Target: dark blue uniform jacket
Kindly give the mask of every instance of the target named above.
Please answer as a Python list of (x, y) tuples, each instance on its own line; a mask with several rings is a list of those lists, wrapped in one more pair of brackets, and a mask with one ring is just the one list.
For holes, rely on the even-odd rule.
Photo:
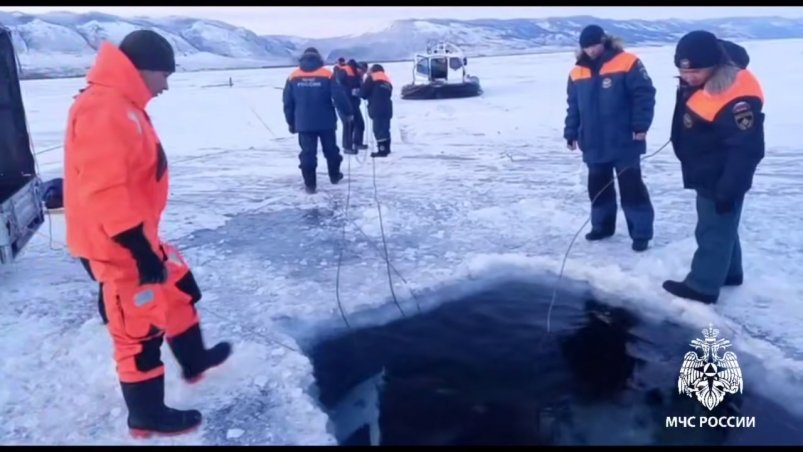
[(283, 93), (284, 114), (287, 124), (297, 132), (311, 132), (333, 130), (337, 128), (337, 118), (335, 108), (342, 118), (352, 115), (352, 106), (344, 87), (336, 82), (331, 71), (323, 67), (323, 61), (319, 55), (313, 54), (306, 54), (301, 57), (299, 67), (291, 74), (286, 82)]
[(619, 160), (637, 158), (646, 152), (646, 141), (635, 141), (632, 134), (647, 132), (653, 122), (656, 90), (642, 62), (634, 55), (608, 42), (604, 53), (594, 61), (582, 54), (571, 72), (567, 85), (567, 114), (565, 120), (564, 138), (569, 142), (576, 140), (583, 154), (583, 160), (589, 164), (606, 164)]

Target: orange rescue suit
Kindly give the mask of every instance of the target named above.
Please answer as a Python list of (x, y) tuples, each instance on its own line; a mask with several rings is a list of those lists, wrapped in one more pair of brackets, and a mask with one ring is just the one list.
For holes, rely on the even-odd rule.
[(152, 96), (139, 74), (124, 54), (111, 44), (105, 42), (99, 52), (96, 64), (86, 76), (91, 86), (79, 94), (69, 113), (65, 139), (65, 157), (64, 180), (67, 245), (73, 254), (89, 260), (96, 278), (102, 282), (115, 279), (136, 279), (136, 264), (129, 251), (112, 240), (114, 236), (143, 222), (145, 235), (156, 253), (160, 255), (159, 225), (168, 197), (168, 174), (166, 157), (158, 137), (144, 108)]
[[(105, 306), (120, 381), (130, 383), (146, 381), (164, 375), (164, 367), (160, 357), (160, 347), (165, 336), (170, 342), (200, 323), (194, 305), (200, 298), (200, 293), (188, 266), (177, 249), (159, 240), (159, 225), (168, 197), (168, 174), (166, 157), (159, 139), (144, 108), (153, 96), (136, 68), (117, 47), (105, 42), (100, 49), (96, 63), (87, 76), (89, 87), (79, 94), (69, 113), (65, 149), (65, 211), (67, 230), (67, 243), (72, 254), (87, 259), (94, 275), (102, 283)], [(143, 223), (143, 233), (154, 253), (163, 260), (168, 272), (167, 280), (161, 284), (140, 284), (137, 262), (130, 251), (112, 238)], [(205, 352), (199, 338), (192, 350), (175, 354), (184, 368), (197, 367)]]

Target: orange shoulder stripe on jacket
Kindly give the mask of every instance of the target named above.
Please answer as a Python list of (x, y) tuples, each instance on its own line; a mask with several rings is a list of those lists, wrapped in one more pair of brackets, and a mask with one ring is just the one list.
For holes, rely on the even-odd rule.
[(628, 72), (633, 66), (638, 59), (638, 57), (631, 53), (627, 52), (622, 52), (603, 65), (600, 71), (600, 75), (604, 75), (623, 72)]
[(579, 65), (574, 67), (570, 73), (570, 77), (572, 81), (574, 81), (591, 78), (591, 69)]
[(345, 71), (348, 76), (352, 76), (352, 77), (356, 75), (354, 71), (351, 66), (346, 65), (341, 68)]
[(743, 69), (739, 71), (735, 80), (731, 87), (722, 93), (714, 94), (707, 93), (704, 89), (699, 90), (688, 100), (687, 105), (690, 110), (703, 119), (707, 121), (712, 122), (723, 108), (733, 100), (740, 97), (758, 97), (763, 103), (764, 99), (763, 91), (760, 84), (754, 75), (748, 70)]
[(290, 80), (306, 77), (317, 77), (332, 78), (332, 71), (324, 67), (323, 67), (311, 72), (303, 71), (302, 69), (298, 68), (293, 71), (289, 77)]
[(379, 82), (383, 81), (388, 83), (392, 85), (392, 83), (388, 76), (383, 72), (375, 72), (371, 74), (371, 77), (374, 81)]

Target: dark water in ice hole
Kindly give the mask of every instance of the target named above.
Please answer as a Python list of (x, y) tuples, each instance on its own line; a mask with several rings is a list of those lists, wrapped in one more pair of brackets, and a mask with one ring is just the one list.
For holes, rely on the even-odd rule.
[[(309, 352), (313, 362), (319, 400), (330, 416), (333, 429), (341, 445), (366, 445), (376, 441), (383, 445), (556, 444), (701, 444), (803, 444), (802, 423), (780, 405), (753, 392), (756, 363), (748, 356), (738, 356), (745, 382), (743, 395), (730, 395), (710, 413), (699, 402), (677, 392), (677, 382), (684, 354), (690, 350), (689, 341), (702, 337), (702, 331), (667, 322), (657, 323), (628, 310), (613, 308), (580, 293), (560, 295), (552, 314), (551, 333), (546, 337), (546, 314), (553, 290), (546, 284), (508, 282), (461, 299), (454, 299), (429, 312), (381, 326), (358, 329), (316, 344)], [(666, 416), (704, 416), (755, 416), (756, 428), (666, 428)], [(719, 337), (731, 339), (724, 330)]]

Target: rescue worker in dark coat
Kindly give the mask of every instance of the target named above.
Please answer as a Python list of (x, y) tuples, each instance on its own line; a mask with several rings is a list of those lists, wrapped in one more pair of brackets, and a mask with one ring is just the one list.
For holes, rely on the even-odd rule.
[(145, 109), (148, 102), (167, 88), (167, 77), (176, 70), (173, 49), (165, 38), (150, 30), (138, 30), (127, 35), (117, 47), (106, 41), (101, 45), (94, 65), (87, 75), (88, 87), (82, 90), (70, 108), (65, 136), (64, 197), (67, 242), (70, 252), (88, 266), (87, 272), (102, 285), (104, 308), (113, 345), (117, 372), (128, 411), (128, 424), (132, 435), (145, 437), (155, 434), (177, 434), (198, 426), (203, 418), (198, 410), (176, 410), (164, 404), (164, 369), (160, 349), (165, 338), (180, 366), (185, 380), (193, 383), (207, 370), (223, 363), (231, 353), (230, 343), (222, 342), (209, 349), (205, 348), (195, 304), (202, 296), (191, 271), (178, 250), (160, 238), (160, 225), (168, 197), (169, 172), (164, 149)]
[(368, 107), (368, 114), (372, 121), (372, 129), (377, 145), (377, 151), (371, 153), (371, 157), (387, 157), (391, 151), (391, 140), (390, 125), (393, 114), (393, 105), (392, 98), (393, 86), (391, 81), (380, 64), (373, 64), (360, 91), (360, 95), (363, 99), (367, 99)]
[(335, 78), (347, 93), (352, 107), (353, 121), (343, 123), (342, 145), (345, 154), (357, 154), (359, 149), (364, 149), (368, 147), (363, 145), (365, 126), (365, 122), (360, 110), (360, 104), (361, 100), (359, 96), (360, 87), (362, 82), (362, 75), (356, 61), (352, 59), (339, 69)]
[(641, 173), (640, 156), (646, 152), (646, 135), (653, 121), (656, 90), (643, 64), (637, 56), (623, 50), (619, 41), (606, 35), (600, 26), (590, 25), (583, 30), (580, 36), (580, 49), (576, 64), (570, 74), (567, 85), (567, 115), (565, 119), (564, 137), (570, 150), (580, 149), (588, 170), (588, 195), (592, 202), (591, 215), (592, 230), (586, 235), (586, 239), (592, 241), (604, 239), (615, 234), (617, 211), (616, 190), (613, 183), (615, 170), (621, 195), (621, 201), (634, 251), (644, 251), (653, 237), (654, 210)]
[(341, 57), (339, 57), (335, 65), (333, 65), (332, 70), (336, 80), (339, 82), (341, 81), (342, 73), (342, 72), (345, 68), (346, 64), (346, 62), (345, 58)]
[(663, 285), (664, 289), (676, 296), (705, 303), (716, 303), (722, 286), (737, 286), (743, 283), (742, 255), (738, 231), (745, 195), (751, 189), (756, 168), (765, 156), (763, 90), (757, 78), (746, 68), (749, 61), (746, 51), (733, 43), (718, 40), (714, 34), (706, 31), (693, 31), (681, 38), (676, 47), (675, 62), (680, 74), (671, 138), (675, 153), (680, 162), (684, 188), (696, 191), (697, 225), (695, 231), (697, 246), (688, 275), (682, 282), (666, 281)]
[(361, 104), (360, 89), (367, 72), (367, 65), (357, 63), (355, 60), (349, 60), (348, 64), (354, 72), (355, 76), (347, 80), (350, 88), (350, 96), (352, 103), (354, 115), (353, 128), (353, 148), (355, 151), (367, 149), (368, 147), (365, 143), (365, 122), (360, 107)]
[(299, 67), (291, 73), (286, 82), (283, 93), (283, 106), (285, 118), (291, 133), (298, 133), (301, 151), (299, 157), (302, 175), (307, 193), (315, 193), (317, 185), (316, 173), (318, 141), (320, 141), (323, 153), (327, 161), (328, 173), (331, 183), (336, 184), (344, 177), (340, 170), (342, 159), (337, 143), (337, 112), (344, 122), (352, 120), (352, 107), (344, 87), (335, 81), (332, 71), (324, 67), (323, 59), (315, 48), (307, 48), (299, 60)]

